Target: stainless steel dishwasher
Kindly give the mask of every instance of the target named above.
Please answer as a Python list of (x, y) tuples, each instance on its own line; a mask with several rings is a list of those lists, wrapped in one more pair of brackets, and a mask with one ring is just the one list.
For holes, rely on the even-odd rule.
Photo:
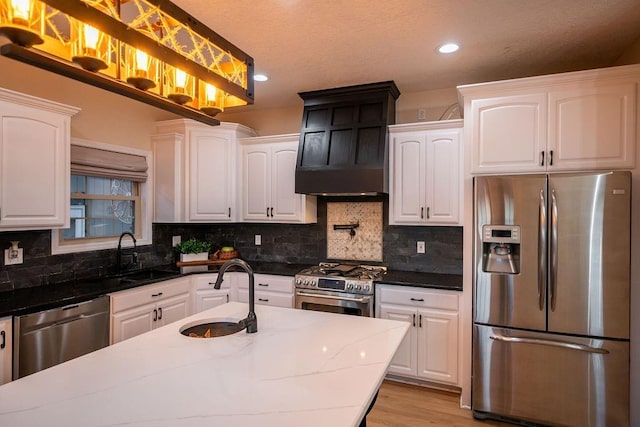
[(13, 379), (17, 379), (104, 347), (109, 344), (109, 312), (110, 304), (108, 296), (103, 296), (89, 301), (21, 316), (14, 318), (14, 342), (18, 345), (14, 345)]

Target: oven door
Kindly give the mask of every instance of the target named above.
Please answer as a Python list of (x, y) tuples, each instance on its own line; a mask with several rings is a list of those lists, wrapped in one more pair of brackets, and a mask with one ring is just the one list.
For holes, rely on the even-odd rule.
[(373, 317), (373, 296), (330, 291), (321, 291), (305, 289), (296, 289), (295, 300), (295, 305), (297, 309), (328, 312), (369, 317)]

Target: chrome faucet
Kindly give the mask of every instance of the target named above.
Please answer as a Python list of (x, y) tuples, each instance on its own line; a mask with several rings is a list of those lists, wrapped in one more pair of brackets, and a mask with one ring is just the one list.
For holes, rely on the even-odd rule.
[(257, 326), (257, 318), (255, 313), (254, 290), (254, 272), (247, 262), (237, 258), (235, 258), (228, 261), (222, 265), (218, 273), (217, 279), (214, 285), (214, 289), (220, 289), (225, 271), (232, 266), (238, 266), (248, 273), (249, 277), (249, 312), (246, 318), (238, 322), (247, 328), (247, 333), (255, 333), (258, 331)]
[(137, 264), (137, 254), (135, 251), (136, 247), (136, 238), (132, 233), (128, 232), (124, 232), (120, 235), (117, 248), (116, 271), (117, 274), (120, 274), (122, 270), (122, 240), (127, 234), (132, 238), (134, 246), (133, 247), (133, 252), (129, 255), (131, 255), (132, 259), (131, 263), (127, 264), (127, 266), (131, 264)]

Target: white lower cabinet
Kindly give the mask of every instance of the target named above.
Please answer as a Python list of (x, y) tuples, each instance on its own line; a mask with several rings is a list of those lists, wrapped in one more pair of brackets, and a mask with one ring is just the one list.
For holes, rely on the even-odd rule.
[(110, 295), (111, 299), (111, 345), (116, 343), (184, 318), (192, 314), (191, 282), (189, 277), (184, 277), (115, 293)]
[(459, 303), (458, 292), (382, 284), (376, 286), (376, 317), (407, 322), (412, 325), (390, 365), (388, 372), (396, 375), (450, 385), (458, 386), (458, 333)]
[[(294, 290), (293, 277), (263, 274), (254, 274), (255, 304), (260, 304), (290, 308), (294, 308)], [(249, 299), (249, 282), (247, 274), (238, 276), (238, 301), (247, 303)]]
[(5, 318), (0, 318), (0, 385), (10, 382), (12, 378), (12, 319), (10, 316)]
[(220, 289), (215, 289), (214, 287), (218, 274), (198, 274), (192, 276), (193, 292), (193, 301), (194, 313), (198, 313), (205, 310), (224, 304), (230, 301), (231, 287), (232, 278), (230, 274), (225, 274), (224, 280)]

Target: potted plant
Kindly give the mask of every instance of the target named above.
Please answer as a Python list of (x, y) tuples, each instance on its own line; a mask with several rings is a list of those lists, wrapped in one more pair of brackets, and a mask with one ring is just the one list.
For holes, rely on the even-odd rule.
[(185, 241), (177, 244), (175, 247), (180, 254), (180, 261), (184, 261), (186, 262), (190, 261), (207, 260), (209, 255), (209, 252), (211, 248), (211, 243), (206, 241), (199, 240), (194, 238)]

